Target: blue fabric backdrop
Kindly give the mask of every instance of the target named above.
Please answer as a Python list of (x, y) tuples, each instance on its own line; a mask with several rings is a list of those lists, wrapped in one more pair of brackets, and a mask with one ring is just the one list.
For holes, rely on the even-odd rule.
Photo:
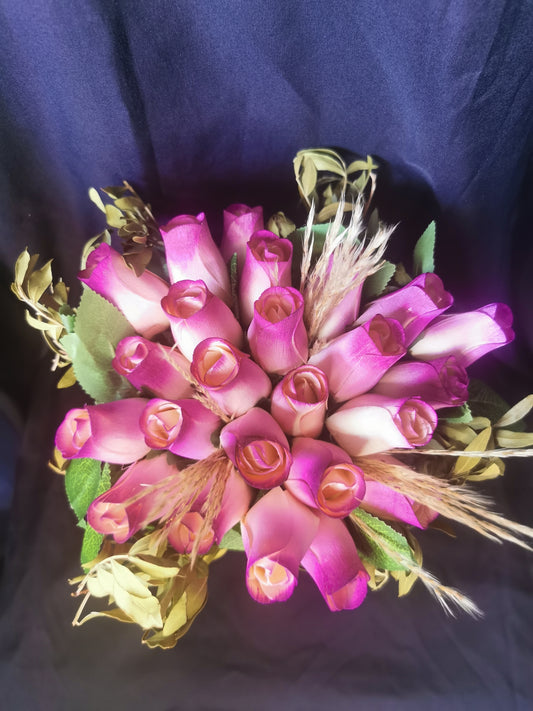
[[(282, 606), (260, 608), (246, 596), (242, 558), (233, 554), (213, 569), (208, 607), (175, 652), (150, 652), (137, 646), (137, 630), (100, 622), (72, 632), (69, 621), (75, 608), (64, 580), (76, 574), (79, 540), (59, 482), (46, 468), (54, 431), (67, 405), (79, 404), (73, 394), (58, 397), (38, 335), (24, 328), (22, 310), (7, 292), (13, 262), (24, 246), (54, 259), (55, 271), (73, 284), (82, 243), (101, 228), (99, 213), (87, 199), (87, 188), (130, 180), (162, 219), (176, 213), (205, 210), (215, 226), (225, 205), (239, 201), (300, 215), (291, 162), (296, 150), (312, 146), (335, 146), (376, 157), (382, 166), (378, 201), (384, 218), (402, 222), (394, 248), (407, 254), (430, 219), (438, 220), (437, 267), (463, 310), (502, 299), (514, 310), (518, 342), (488, 358), (478, 371), (512, 402), (531, 392), (533, 339), (531, 219), (532, 153), (532, 59), (533, 5), (517, 0), (292, 1), (254, 0), (151, 0), (143, 3), (124, 0), (0, 0), (0, 195), (2, 312), (5, 316), (2, 392), (5, 396), (3, 435), (6, 452), (2, 474), (8, 482), (12, 473), (9, 457), (18, 452), (15, 494), (5, 558), (0, 642), (3, 692), (7, 709), (210, 709), (408, 709), (529, 709), (533, 705), (531, 558), (519, 550), (497, 546), (460, 531), (460, 542), (429, 532), (423, 539), (427, 566), (451, 585), (457, 585), (487, 610), (484, 622), (446, 621), (435, 602), (418, 586), (407, 600), (396, 600), (392, 586), (369, 599), (357, 613), (330, 614), (310, 582), (303, 579), (293, 600)], [(488, 487), (506, 513), (531, 526), (531, 466), (514, 462), (505, 480)]]

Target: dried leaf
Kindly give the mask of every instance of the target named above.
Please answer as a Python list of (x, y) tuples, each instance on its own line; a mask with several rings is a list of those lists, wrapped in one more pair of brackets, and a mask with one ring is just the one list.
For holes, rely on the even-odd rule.
[(106, 204), (105, 209), (106, 219), (109, 226), (116, 228), (120, 228), (124, 221), (124, 217), (121, 211), (112, 205)]
[(495, 434), (495, 437), (497, 445), (504, 448), (520, 448), (533, 446), (533, 433), (527, 432), (517, 432), (509, 430), (498, 429)]
[(90, 200), (105, 214), (106, 208), (98, 192), (95, 188), (91, 187), (88, 192)]
[(164, 559), (144, 554), (142, 555), (128, 555), (128, 561), (155, 580), (163, 580), (174, 577), (180, 573), (180, 568), (173, 562), (167, 561)]
[(77, 382), (73, 367), (69, 366), (57, 384), (57, 389), (64, 389), (73, 386)]
[[(474, 439), (466, 446), (464, 451), (485, 451), (487, 448), (491, 438), (492, 432), (492, 427), (487, 427), (474, 437)], [(452, 473), (456, 475), (463, 475), (469, 473), (474, 469), (481, 459), (480, 457), (458, 457), (454, 466)]]
[(495, 423), (494, 427), (507, 427), (516, 423), (526, 417), (533, 407), (533, 393), (524, 398), (510, 409)]
[(20, 287), (23, 285), (28, 269), (30, 262), (30, 254), (26, 248), (19, 256), (15, 264), (15, 284)]
[(163, 636), (169, 636), (173, 634), (187, 623), (187, 594), (185, 591), (183, 594), (171, 609), (170, 613), (165, 621), (162, 632)]

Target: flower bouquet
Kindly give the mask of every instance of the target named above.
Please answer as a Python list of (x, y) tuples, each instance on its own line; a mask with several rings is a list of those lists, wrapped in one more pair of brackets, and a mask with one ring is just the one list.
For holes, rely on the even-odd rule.
[[(64, 282), (53, 283), (50, 262), (37, 269), (38, 256), (23, 252), (16, 264), (13, 292), (29, 306), (28, 322), (39, 329), (55, 354), (54, 366), (65, 370), (58, 387), (79, 384), (90, 401), (68, 412), (58, 429), (51, 468), (64, 475), (67, 497), (83, 533), (81, 561), (85, 574), (72, 582), (82, 600), (74, 625), (102, 615), (142, 626), (147, 646), (173, 647), (205, 604), (209, 566), (231, 549), (245, 552), (245, 581), (250, 595), (261, 604), (284, 601), (293, 594), (300, 575), (310, 574), (331, 611), (358, 608), (368, 594), (393, 578), (404, 596), (418, 578), (450, 613), (456, 606), (474, 615), (481, 613), (473, 602), (425, 571), (415, 531), (461, 523), (492, 539), (511, 541), (528, 549), (533, 531), (494, 512), (471, 484), (503, 474), (505, 456), (531, 454), (533, 436), (518, 426), (533, 404), (531, 395), (510, 409), (484, 386), (468, 380), (467, 367), (488, 352), (513, 340), (512, 315), (506, 304), (489, 304), (470, 312), (453, 312), (453, 298), (434, 271), (435, 224), (431, 224), (417, 242), (410, 269), (383, 258), (393, 229), (382, 224), (372, 204), (378, 169), (371, 157), (347, 164), (335, 151), (320, 149), (300, 152), (293, 161), (300, 194), (309, 211), (306, 224), (299, 228), (281, 212), (264, 221), (262, 208), (237, 204), (227, 208), (218, 247), (203, 215), (179, 215), (160, 229), (150, 210), (129, 185), (104, 190), (107, 202), (92, 188), (89, 195), (106, 216), (109, 229), (86, 244), (79, 276), (84, 288), (78, 308), (71, 308)], [(88, 602), (107, 597), (109, 605), (84, 614)], [(492, 422), (481, 403), (490, 401)]]

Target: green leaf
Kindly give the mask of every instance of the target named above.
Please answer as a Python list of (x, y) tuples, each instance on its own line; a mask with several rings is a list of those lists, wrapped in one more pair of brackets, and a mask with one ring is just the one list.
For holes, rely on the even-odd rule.
[(86, 565), (96, 558), (101, 548), (104, 537), (103, 535), (95, 531), (91, 526), (87, 524), (85, 530), (83, 538), (80, 556), (80, 561), (82, 566)]
[(364, 283), (362, 295), (362, 303), (372, 300), (380, 296), (392, 278), (396, 270), (396, 265), (386, 260), (382, 267), (376, 272), (367, 278)]
[(101, 462), (91, 459), (83, 458), (81, 459), (73, 459), (70, 463), (66, 471), (65, 478), (65, 487), (69, 503), (78, 519), (83, 519), (89, 506), (98, 494), (99, 487), (101, 483)]
[(105, 299), (90, 289), (85, 288), (82, 295), (75, 322), (75, 331), (66, 335), (60, 341), (71, 359), (76, 377), (84, 391), (97, 402), (105, 402), (123, 398), (132, 392), (132, 388), (126, 379), (115, 371), (111, 364), (114, 357), (116, 344), (123, 338), (135, 334), (133, 328), (119, 310)]
[(62, 305), (59, 310), (59, 314), (62, 322), (67, 333), (73, 333), (75, 329), (75, 324), (76, 316), (72, 309), (67, 305)]
[(359, 520), (368, 528), (372, 529), (372, 535), (368, 534), (362, 527), (358, 526), (358, 531), (364, 538), (367, 550), (359, 550), (361, 557), (369, 561), (377, 568), (383, 570), (409, 570), (408, 566), (404, 565), (387, 551), (392, 552), (416, 565), (411, 549), (406, 538), (382, 520), (360, 509), (357, 509), (351, 513), (351, 518), (357, 526)]
[(231, 528), (223, 537), (219, 545), (220, 548), (231, 550), (240, 551), (244, 551), (244, 547), (241, 535), (239, 532)]
[(486, 417), (492, 422), (496, 422), (506, 414), (509, 409), (508, 403), (502, 398), (491, 388), (483, 382), (476, 379), (471, 379), (469, 383), (469, 393), (468, 404), (474, 417)]
[(414, 249), (413, 262), (413, 268), (415, 276), (425, 273), (434, 271), (434, 257), (436, 233), (435, 222), (431, 222), (417, 242)]
[(457, 424), (468, 423), (472, 421), (473, 417), (470, 408), (467, 403), (457, 407), (444, 408), (439, 411), (439, 420), (444, 420), (449, 423)]

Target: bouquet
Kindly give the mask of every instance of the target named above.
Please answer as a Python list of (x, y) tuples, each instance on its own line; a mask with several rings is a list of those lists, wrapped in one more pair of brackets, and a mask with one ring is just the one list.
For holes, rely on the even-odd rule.
[[(434, 271), (435, 224), (430, 224), (416, 244), (411, 267), (384, 259), (393, 229), (383, 224), (372, 205), (378, 168), (371, 157), (347, 163), (336, 151), (320, 149), (301, 151), (293, 161), (300, 194), (309, 214), (300, 228), (281, 212), (264, 221), (262, 208), (236, 204), (226, 209), (218, 247), (203, 215), (179, 215), (160, 228), (150, 210), (127, 183), (90, 196), (105, 215), (110, 228), (85, 245), (79, 277), (84, 289), (77, 309), (69, 305), (69, 290), (62, 281), (53, 283), (50, 262), (37, 269), (38, 256), (23, 252), (16, 263), (13, 292), (28, 305), (27, 322), (40, 330), (55, 355), (53, 367), (65, 370), (57, 386), (81, 385), (80, 407), (68, 411), (58, 428), (51, 467), (65, 477), (66, 494), (83, 534), (81, 562), (85, 574), (72, 581), (82, 601), (73, 624), (104, 616), (141, 625), (147, 646), (173, 647), (206, 603), (209, 566), (230, 550), (245, 552), (245, 586), (256, 601), (267, 604), (284, 601), (294, 594), (300, 574), (310, 574), (331, 611), (358, 608), (368, 594), (393, 578), (404, 596), (418, 578), (451, 614), (456, 606), (475, 616), (481, 613), (472, 600), (439, 582), (424, 566), (416, 532), (461, 523), (492, 539), (510, 541), (529, 549), (533, 531), (494, 512), (472, 485), (503, 474), (505, 456), (532, 454), (533, 435), (520, 426), (533, 404), (532, 394), (510, 409), (488, 387), (468, 379), (467, 369), (475, 360), (513, 340), (512, 315), (506, 304), (492, 303), (466, 313), (453, 310), (453, 298)], [(107, 598), (109, 604), (86, 613), (88, 603)]]

